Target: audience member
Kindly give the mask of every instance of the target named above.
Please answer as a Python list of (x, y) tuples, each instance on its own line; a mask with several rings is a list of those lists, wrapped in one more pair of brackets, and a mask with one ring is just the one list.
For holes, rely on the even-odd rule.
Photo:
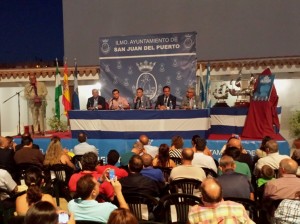
[(155, 109), (166, 110), (172, 108), (170, 109), (175, 109), (176, 107), (176, 97), (171, 94), (170, 87), (168, 86), (164, 86), (163, 89), (163, 94), (159, 96), (158, 95), (157, 101), (155, 107)]
[[(198, 135), (193, 135), (191, 141), (192, 148), (195, 153), (196, 151), (196, 139), (201, 137)], [(205, 155), (212, 156), (212, 154), (208, 147), (206, 145), (204, 152), (203, 152)]]
[(78, 140), (79, 144), (75, 145), (74, 148), (74, 154), (77, 155), (82, 155), (88, 152), (93, 152), (97, 155), (98, 155), (98, 151), (94, 145), (91, 145), (86, 142), (87, 141), (87, 137), (85, 133), (82, 132), (78, 134)]
[(221, 157), (220, 163), (220, 167), (222, 170), (223, 174), (217, 178), (219, 182), (222, 187), (223, 192), (223, 196), (224, 198), (229, 197), (233, 197), (244, 198), (254, 200), (254, 190), (250, 182), (247, 178), (247, 176), (239, 173), (235, 172), (235, 166), (236, 168), (235, 162), (232, 157), (225, 155)]
[(260, 187), (264, 185), (271, 180), (274, 179), (275, 172), (274, 171), (269, 165), (264, 165), (261, 170), (260, 175), (260, 176), (257, 180), (257, 186)]
[(143, 164), (143, 168), (140, 173), (144, 176), (148, 177), (155, 181), (164, 183), (165, 181), (162, 171), (160, 169), (156, 169), (152, 167), (153, 160), (152, 156), (148, 154), (143, 154), (141, 158), (142, 158)]
[[(46, 201), (39, 201), (29, 208), (28, 212), (27, 212), (24, 220), (24, 224), (59, 224), (59, 213), (54, 206), (50, 203)], [(73, 214), (71, 213), (69, 220), (66, 224), (75, 224), (75, 222)]]
[(118, 89), (114, 89), (112, 92), (113, 97), (110, 99), (109, 104), (109, 109), (112, 110), (117, 110), (130, 109), (130, 106), (126, 98), (121, 96), (120, 95), (119, 91)]
[(94, 178), (100, 182), (102, 182), (99, 188), (100, 195), (104, 197), (104, 199), (111, 201), (114, 199), (114, 192), (113, 188), (110, 183), (106, 180), (105, 176), (108, 169), (103, 171), (100, 175), (95, 169), (97, 165), (98, 161), (96, 154), (92, 152), (87, 152), (89, 153), (85, 153), (81, 159), (82, 167), (82, 171), (79, 172), (72, 175), (69, 181), (69, 188), (71, 192), (75, 192), (76, 190), (77, 183), (80, 178), (88, 174), (92, 175)]
[(45, 166), (51, 166), (57, 164), (63, 164), (68, 166), (73, 169), (75, 169), (75, 165), (71, 162), (69, 155), (66, 153), (61, 144), (60, 139), (59, 137), (55, 136), (54, 137), (53, 136), (46, 152), (44, 163)]
[[(100, 203), (95, 200), (99, 193), (100, 183), (90, 174), (86, 174), (79, 179), (76, 185), (76, 195), (78, 198), (71, 200), (68, 204), (68, 210), (74, 214), (75, 220), (84, 220), (107, 223), (108, 219), (110, 215), (113, 210), (118, 208), (110, 202), (104, 202)], [(110, 180), (110, 181), (114, 189), (117, 198), (119, 203), (120, 208), (128, 209), (128, 206), (122, 194), (122, 187), (120, 183), (115, 179)]]
[(262, 140), (260, 147), (260, 148), (255, 151), (255, 155), (253, 159), (253, 163), (255, 164), (258, 160), (259, 159), (264, 157), (267, 156), (266, 149), (266, 143), (270, 140), (271, 140), (273, 139), (269, 136), (265, 136)]
[(184, 141), (182, 137), (180, 136), (173, 136), (171, 141), (171, 145), (169, 153), (171, 158), (177, 158), (181, 159), (182, 150), (183, 150)]
[[(226, 148), (223, 154), (229, 156), (233, 158), (235, 162), (235, 172), (246, 175), (247, 176), (250, 181), (252, 176), (252, 175), (248, 165), (246, 163), (240, 162), (237, 160), (239, 157), (241, 153), (239, 149), (235, 147), (230, 147)], [(219, 171), (219, 175), (223, 174), (222, 173), (222, 171)]]
[(269, 165), (273, 170), (279, 169), (279, 164), (282, 159), (289, 158), (289, 156), (285, 155), (280, 155), (278, 151), (278, 143), (274, 140), (270, 140), (266, 143), (266, 147), (265, 149), (267, 154), (268, 155), (258, 160), (255, 166), (254, 174), (257, 176), (258, 176), (261, 169), (263, 165)]
[(88, 98), (87, 104), (86, 106), (87, 110), (105, 110), (106, 108), (106, 103), (105, 98), (99, 95), (99, 93), (98, 89), (93, 89), (92, 92), (92, 97)]
[(109, 168), (110, 169), (114, 169), (115, 171), (115, 175), (116, 175), (118, 179), (128, 176), (128, 174), (126, 170), (119, 168), (116, 166), (115, 166), (118, 161), (119, 161), (119, 156), (120, 158), (118, 151), (117, 151), (113, 149), (109, 151), (107, 155), (107, 165), (103, 165), (103, 166), (98, 165), (96, 168), (96, 171), (100, 174), (101, 174), (106, 170)]
[(285, 199), (281, 201), (276, 210), (274, 216), (274, 223), (300, 223), (300, 193), (298, 190), (295, 195), (295, 199)]
[(124, 155), (121, 155), (120, 161), (120, 165), (123, 166), (128, 166), (129, 162), (129, 161), (133, 155), (140, 155), (144, 152), (144, 148), (142, 143), (138, 141), (136, 142), (135, 142), (131, 151), (123, 154)]
[[(0, 188), (5, 190), (9, 192), (14, 194), (15, 193), (18, 191), (18, 187), (16, 183), (13, 179), (11, 175), (5, 170), (4, 169), (0, 169)], [(3, 207), (8, 208), (15, 208), (15, 201), (12, 199), (11, 199), (9, 195), (3, 192), (0, 192), (0, 200), (2, 204)]]
[(223, 201), (222, 194), (222, 188), (218, 181), (212, 178), (206, 178), (201, 185), (202, 201), (204, 205), (196, 205), (191, 208), (188, 215), (189, 222), (190, 224), (207, 223), (246, 223), (250, 224), (254, 223), (249, 217), (246, 210), (245, 210), (244, 206), (238, 203), (230, 201)]
[(1, 137), (0, 135), (0, 168), (3, 169), (7, 170), (14, 178), (15, 174), (15, 166), (14, 155), (14, 151), (10, 149), (9, 148), (8, 141), (5, 137)]
[(252, 157), (251, 155), (247, 153), (247, 151), (243, 148), (241, 140), (239, 136), (234, 135), (233, 137), (229, 138), (229, 139), (226, 145), (226, 148), (231, 147), (235, 147), (239, 149), (240, 150), (240, 154), (236, 161), (242, 162), (247, 164), (251, 172), (252, 170), (253, 172), (253, 162)]
[(298, 166), (296, 162), (293, 160), (289, 158), (284, 158), (286, 159), (282, 159), (279, 165), (279, 177), (280, 178), (269, 181), (265, 186), (264, 196), (267, 200), (269, 198), (273, 200), (284, 199), (293, 199), (295, 195), (296, 192), (300, 191), (300, 179), (296, 177), (296, 174)]
[(14, 138), (10, 136), (6, 136), (5, 138), (7, 139), (8, 143), (8, 148), (14, 151), (15, 152), (16, 151), (15, 148), (17, 144), (14, 142)]
[(111, 213), (108, 220), (107, 224), (137, 224), (139, 223), (137, 219), (130, 211), (130, 210), (122, 208), (120, 208), (111, 212)]
[(18, 215), (25, 215), (29, 208), (35, 203), (39, 201), (46, 201), (50, 202), (53, 206), (56, 206), (55, 202), (52, 196), (48, 194), (44, 194), (41, 189), (43, 182), (43, 176), (42, 171), (40, 168), (36, 167), (31, 167), (26, 170), (24, 179), (26, 184), (28, 188), (25, 194), (24, 194), (20, 196), (16, 199), (16, 211)]
[(176, 167), (173, 168), (170, 174), (170, 178), (171, 182), (173, 180), (185, 178), (196, 179), (202, 181), (206, 178), (205, 172), (204, 172), (202, 168), (194, 165), (192, 165), (192, 162), (194, 154), (193, 150), (189, 148), (185, 148), (182, 152), (182, 165), (180, 165)]
[(192, 161), (192, 165), (208, 168), (212, 170), (216, 173), (217, 173), (217, 169), (216, 164), (214, 160), (211, 156), (206, 155), (204, 152), (206, 148), (206, 140), (203, 138), (199, 137), (194, 140), (195, 142), (195, 147), (196, 151), (194, 154), (194, 158)]
[(43, 153), (39, 150), (33, 149), (32, 144), (33, 146), (33, 141), (31, 137), (24, 137), (23, 142), (23, 148), (15, 152), (14, 159), (17, 165), (18, 164), (25, 163), (29, 163), (37, 165), (41, 167), (43, 166), (44, 158), (44, 157)]
[(143, 162), (141, 156), (137, 155), (133, 155), (130, 160), (129, 163), (129, 174), (128, 176), (121, 179), (120, 178), (120, 182), (122, 186), (122, 190), (123, 194), (130, 193), (141, 193), (149, 195), (156, 197), (160, 195), (161, 187), (158, 182), (155, 181), (145, 176), (141, 175), (141, 173), (140, 173), (143, 168)]
[(175, 163), (171, 158), (170, 160), (169, 150), (169, 146), (166, 144), (161, 144), (159, 148), (159, 152), (158, 155), (154, 158), (153, 162), (153, 166), (160, 167), (168, 167), (172, 168), (177, 166), (176, 165)]
[(145, 152), (146, 153), (150, 154), (154, 159), (158, 154), (158, 148), (159, 147), (150, 145), (150, 141), (147, 135), (141, 135), (139, 138), (139, 140), (143, 145)]
[[(24, 138), (26, 137), (30, 137), (31, 139), (31, 134), (29, 132), (25, 132), (21, 137), (21, 143), (17, 145), (16, 144), (15, 151), (17, 151), (23, 148), (24, 144)], [(32, 143), (32, 148), (34, 149), (38, 149), (38, 150), (40, 149), (39, 145)]]
[(300, 149), (295, 149), (293, 152), (293, 153), (291, 158), (297, 162), (298, 166), (297, 173), (296, 172), (297, 177), (300, 177)]

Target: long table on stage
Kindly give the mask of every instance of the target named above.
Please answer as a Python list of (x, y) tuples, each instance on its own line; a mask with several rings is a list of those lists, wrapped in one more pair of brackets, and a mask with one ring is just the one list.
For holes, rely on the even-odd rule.
[(160, 139), (169, 139), (175, 135), (179, 135), (185, 138), (191, 138), (192, 136), (197, 134), (207, 139), (210, 126), (209, 109), (202, 109), (200, 110), (133, 110), (111, 111), (81, 111), (77, 110), (69, 111), (69, 117), (72, 135), (73, 138), (76, 138), (79, 132), (85, 132), (89, 138), (96, 139), (136, 139), (142, 134), (147, 134), (149, 138)]

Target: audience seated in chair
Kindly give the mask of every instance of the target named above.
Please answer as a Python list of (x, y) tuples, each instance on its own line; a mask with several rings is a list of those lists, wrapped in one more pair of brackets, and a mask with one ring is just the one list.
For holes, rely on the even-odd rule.
[(171, 140), (171, 145), (169, 153), (171, 159), (172, 158), (178, 158), (178, 163), (175, 162), (177, 166), (178, 165), (182, 163), (180, 163), (181, 161), (181, 155), (183, 148), (184, 143), (184, 139), (180, 136), (173, 136)]
[(188, 218), (190, 224), (203, 223), (254, 223), (249, 217), (243, 205), (232, 201), (224, 201), (222, 197), (222, 188), (218, 181), (212, 178), (207, 178), (202, 182), (201, 189), (202, 201), (205, 206), (197, 205), (194, 206), (190, 209)]
[(176, 163), (170, 158), (169, 151), (169, 146), (166, 144), (161, 144), (159, 147), (158, 151), (158, 155), (153, 159), (153, 166), (158, 167), (168, 167), (172, 168), (176, 166)]
[(268, 165), (264, 165), (262, 168), (256, 183), (257, 187), (256, 191), (257, 195), (257, 197), (259, 200), (260, 201), (262, 200), (266, 183), (275, 178), (275, 173), (273, 169)]
[(16, 210), (17, 214), (21, 216), (25, 215), (28, 209), (35, 203), (39, 201), (47, 201), (51, 203), (52, 205), (56, 207), (55, 201), (51, 195), (42, 193), (41, 187), (43, 184), (43, 177), (42, 170), (36, 167), (28, 168), (25, 172), (25, 183), (28, 188), (25, 194), (22, 195), (17, 198), (16, 203)]
[(165, 179), (161, 170), (160, 169), (156, 169), (152, 166), (153, 160), (152, 156), (149, 154), (144, 153), (141, 158), (142, 158), (143, 164), (143, 168), (140, 173), (144, 176), (148, 177), (155, 181), (165, 183)]
[(222, 171), (222, 175), (217, 178), (222, 188), (223, 195), (224, 199), (226, 197), (233, 197), (244, 198), (254, 200), (254, 190), (251, 184), (246, 175), (245, 175), (235, 172), (235, 166), (236, 168), (235, 162), (232, 157), (225, 155), (221, 157), (220, 162), (220, 167)]
[(256, 164), (256, 163), (259, 159), (264, 157), (267, 156), (266, 149), (266, 143), (270, 140), (271, 140), (273, 139), (269, 136), (265, 136), (262, 140), (260, 147), (257, 150), (256, 148), (255, 155), (253, 158), (253, 163)]
[(221, 151), (223, 155), (224, 150), (229, 147), (234, 147), (239, 149), (240, 153), (239, 157), (236, 159), (234, 160), (241, 162), (246, 163), (248, 166), (251, 172), (253, 171), (253, 166), (254, 166), (252, 157), (243, 147), (241, 139), (238, 135), (233, 135), (233, 136), (229, 138), (225, 146), (225, 148), (223, 147)]
[(78, 134), (78, 140), (79, 144), (75, 145), (73, 150), (75, 155), (82, 155), (88, 152), (94, 152), (98, 157), (98, 151), (94, 145), (91, 145), (87, 143), (87, 137), (85, 133), (82, 132)]
[(158, 154), (158, 148), (159, 147), (155, 146), (149, 144), (151, 143), (148, 136), (146, 135), (141, 135), (139, 138), (139, 143), (140, 141), (143, 145), (144, 151), (144, 153), (150, 154), (154, 159)]
[[(86, 174), (80, 178), (77, 182), (76, 187), (76, 199), (71, 200), (68, 204), (68, 210), (74, 214), (75, 220), (87, 220), (101, 222), (107, 222), (111, 212), (118, 208), (110, 202), (104, 202), (100, 203), (95, 200), (99, 193), (100, 183), (90, 174)], [(110, 181), (114, 189), (120, 208), (128, 209), (128, 206), (122, 194), (122, 187), (120, 183), (115, 178)]]
[(124, 169), (119, 168), (115, 166), (116, 164), (119, 160), (120, 157), (119, 152), (113, 149), (109, 151), (107, 155), (107, 165), (103, 165), (103, 166), (98, 165), (96, 168), (96, 171), (101, 174), (107, 169), (114, 169), (115, 171), (115, 175), (116, 175), (118, 179), (120, 179), (124, 177), (128, 176), (128, 172)]
[(298, 191), (297, 193), (296, 191), (295, 198), (293, 199), (285, 199), (281, 201), (276, 210), (274, 214), (274, 223), (300, 223), (300, 191)]
[(4, 137), (1, 137), (0, 135), (0, 165), (1, 169), (6, 169), (15, 180), (15, 166), (14, 155), (14, 151), (9, 148), (8, 140)]
[(145, 176), (144, 176), (140, 173), (143, 168), (143, 163), (142, 158), (138, 155), (133, 155), (129, 161), (129, 174), (128, 176), (121, 179), (120, 178), (120, 182), (122, 186), (122, 190), (123, 194), (130, 193), (140, 193), (147, 194), (153, 197), (158, 197), (160, 194), (163, 188), (159, 183)]
[(127, 152), (121, 155), (120, 162), (120, 167), (123, 167), (128, 166), (129, 162), (129, 161), (133, 155), (140, 155), (145, 152), (143, 151), (145, 150), (142, 143), (138, 141), (136, 142), (135, 142), (131, 151), (129, 152)]
[(205, 172), (204, 172), (202, 168), (194, 165), (192, 165), (192, 162), (194, 154), (193, 150), (190, 148), (185, 148), (182, 152), (182, 165), (180, 165), (176, 167), (173, 168), (170, 175), (170, 181), (183, 178), (189, 178), (199, 180), (201, 181), (206, 178)]
[(292, 199), (295, 197), (295, 193), (299, 191), (300, 191), (300, 178), (296, 177), (296, 173), (298, 168), (298, 164), (293, 160), (289, 158), (282, 159), (279, 165), (279, 175), (280, 177), (278, 179), (274, 179), (270, 181), (265, 185), (264, 198), (267, 199), (277, 200), (280, 199)]
[[(24, 139), (26, 139), (26, 137), (30, 137), (31, 139), (31, 134), (28, 132), (24, 133), (21, 137), (21, 143), (15, 146), (15, 151), (17, 151), (23, 148), (24, 144)], [(34, 149), (40, 150), (40, 149), (39, 145), (33, 143), (32, 146), (33, 150)]]
[[(239, 162), (238, 159), (241, 153), (239, 149), (235, 147), (227, 147), (223, 153), (222, 156), (225, 155), (232, 157), (234, 159), (236, 168), (235, 167), (235, 172), (246, 175), (247, 176), (250, 181), (252, 177), (252, 174), (248, 165), (249, 164), (247, 164), (243, 162)], [(219, 168), (218, 174), (221, 175), (222, 173), (222, 172)]]
[(291, 157), (291, 158), (297, 162), (298, 166), (297, 173), (296, 172), (297, 177), (300, 177), (300, 149), (295, 149)]
[(42, 152), (33, 148), (33, 142), (32, 138), (28, 137), (24, 137), (23, 142), (24, 143), (22, 149), (19, 150), (15, 152), (14, 159), (16, 164), (25, 163), (29, 163), (37, 165), (41, 167), (43, 166), (44, 158), (44, 156)]
[(79, 172), (72, 175), (69, 181), (69, 189), (72, 193), (76, 191), (76, 185), (78, 180), (83, 176), (88, 174), (92, 175), (95, 179), (103, 183), (99, 186), (99, 191), (101, 196), (103, 196), (104, 201), (113, 201), (114, 197), (114, 192), (113, 188), (109, 182), (108, 183), (104, 177), (105, 175), (106, 177), (106, 171), (109, 169), (105, 170), (102, 174), (98, 173), (95, 169), (97, 165), (98, 159), (97, 155), (93, 152), (89, 152), (84, 154), (81, 161), (82, 163), (82, 171)]
[(57, 136), (53, 136), (49, 145), (45, 156), (44, 165), (47, 166), (51, 166), (57, 164), (64, 164), (70, 167), (74, 170), (75, 170), (75, 166), (71, 161), (70, 157), (62, 147), (60, 140), (61, 139)]
[[(26, 214), (25, 218), (24, 219), (24, 224), (58, 224), (59, 222), (59, 213), (54, 206), (50, 203), (46, 201), (40, 201), (32, 205)], [(75, 222), (73, 214), (71, 213), (69, 220), (66, 224), (75, 224)]]
[(122, 208), (118, 208), (120, 209), (117, 209), (112, 212), (111, 213), (108, 220), (107, 224), (138, 224), (138, 220), (136, 218), (130, 211), (130, 210)]
[(264, 157), (259, 159), (256, 164), (255, 166), (254, 173), (257, 177), (263, 165), (269, 165), (273, 170), (279, 169), (279, 162), (286, 158), (290, 158), (289, 156), (285, 155), (280, 155), (278, 151), (278, 143), (274, 140), (271, 140), (267, 141), (265, 148), (267, 154), (268, 155)]
[(199, 137), (194, 140), (195, 142), (195, 147), (196, 151), (194, 153), (194, 157), (192, 161), (192, 165), (208, 168), (212, 170), (216, 173), (217, 173), (217, 169), (216, 164), (214, 161), (213, 157), (209, 156), (204, 153), (206, 148), (206, 140), (203, 138)]

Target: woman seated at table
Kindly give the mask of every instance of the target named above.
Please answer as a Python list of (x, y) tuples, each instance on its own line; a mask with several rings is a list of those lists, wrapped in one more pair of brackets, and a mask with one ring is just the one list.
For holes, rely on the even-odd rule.
[(166, 144), (161, 144), (158, 151), (158, 155), (154, 158), (153, 162), (153, 166), (162, 167), (170, 167), (172, 168), (176, 166), (175, 162), (171, 159), (170, 160), (169, 150), (169, 146)]
[(57, 164), (63, 164), (68, 166), (73, 169), (75, 169), (75, 165), (72, 163), (70, 158), (68, 154), (67, 155), (67, 150), (62, 147), (60, 140), (60, 138), (56, 136), (53, 136), (49, 145), (46, 153), (44, 162), (44, 166), (51, 166)]
[(25, 173), (25, 184), (26, 184), (28, 188), (25, 194), (24, 194), (20, 196), (16, 199), (16, 210), (17, 214), (22, 216), (26, 214), (27, 210), (35, 203), (39, 201), (47, 201), (56, 206), (55, 202), (52, 196), (48, 194), (43, 194), (41, 190), (41, 187), (43, 183), (43, 178), (42, 171), (40, 168), (36, 167), (32, 167), (28, 169), (27, 169)]

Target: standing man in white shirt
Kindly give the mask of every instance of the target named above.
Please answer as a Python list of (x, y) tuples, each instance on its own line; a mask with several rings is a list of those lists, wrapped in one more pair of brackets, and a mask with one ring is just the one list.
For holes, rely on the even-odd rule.
[(88, 152), (94, 152), (98, 157), (98, 151), (94, 145), (91, 145), (86, 142), (87, 138), (86, 134), (84, 133), (79, 133), (78, 138), (79, 145), (74, 146), (74, 154), (77, 155), (82, 155)]

